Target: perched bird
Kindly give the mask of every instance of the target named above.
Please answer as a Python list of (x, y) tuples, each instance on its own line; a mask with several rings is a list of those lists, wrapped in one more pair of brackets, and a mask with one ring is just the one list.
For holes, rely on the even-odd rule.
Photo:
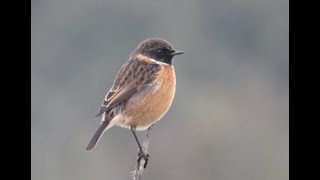
[(143, 152), (142, 148), (136, 135), (136, 131), (140, 131), (145, 130), (155, 123), (160, 120), (169, 109), (174, 98), (175, 92), (176, 80), (174, 68), (172, 64), (172, 58), (176, 55), (182, 54), (185, 52), (176, 50), (165, 40), (157, 38), (151, 38), (143, 41), (138, 46), (131, 54), (129, 59), (121, 68), (116, 76), (112, 86), (103, 101), (100, 109), (96, 117), (102, 117), (100, 125), (87, 147), (86, 150), (90, 150), (94, 148), (104, 132), (115, 125), (131, 129), (132, 132), (139, 147), (139, 159), (144, 158), (146, 166), (149, 155)]

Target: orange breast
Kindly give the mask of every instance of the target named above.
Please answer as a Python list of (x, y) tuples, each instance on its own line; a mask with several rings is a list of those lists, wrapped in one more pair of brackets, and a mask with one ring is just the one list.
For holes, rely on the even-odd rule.
[(157, 121), (160, 120), (169, 109), (172, 103), (174, 97), (176, 81), (175, 74), (173, 66), (167, 65), (162, 65), (159, 75), (151, 89), (147, 92), (137, 96), (130, 99), (127, 105), (123, 111), (124, 116), (124, 120), (118, 124), (125, 127), (129, 127), (133, 126), (137, 128), (137, 130), (144, 130)]

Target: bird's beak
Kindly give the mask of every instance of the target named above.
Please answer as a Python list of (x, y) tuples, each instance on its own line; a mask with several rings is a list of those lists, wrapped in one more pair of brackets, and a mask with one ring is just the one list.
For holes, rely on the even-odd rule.
[(184, 54), (184, 52), (179, 50), (176, 50), (170, 54), (173, 56), (183, 54)]

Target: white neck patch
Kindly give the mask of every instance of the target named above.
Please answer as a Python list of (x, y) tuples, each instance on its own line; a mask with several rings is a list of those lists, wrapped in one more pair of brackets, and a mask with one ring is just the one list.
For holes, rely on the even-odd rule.
[(155, 62), (156, 64), (169, 65), (170, 67), (170, 64), (169, 64), (155, 60), (155, 59), (150, 58), (150, 60)]

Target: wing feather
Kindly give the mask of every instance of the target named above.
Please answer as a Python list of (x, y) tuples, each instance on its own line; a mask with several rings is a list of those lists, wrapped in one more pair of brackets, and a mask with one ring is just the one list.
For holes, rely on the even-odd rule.
[(144, 85), (151, 83), (155, 80), (159, 73), (157, 73), (160, 69), (160, 65), (156, 63), (151, 61), (149, 62), (132, 59), (131, 58), (128, 62), (123, 65), (117, 75), (112, 87), (109, 91), (104, 100), (96, 117), (100, 117), (104, 113), (108, 111), (119, 104), (124, 102), (130, 98), (144, 87), (147, 87)]

